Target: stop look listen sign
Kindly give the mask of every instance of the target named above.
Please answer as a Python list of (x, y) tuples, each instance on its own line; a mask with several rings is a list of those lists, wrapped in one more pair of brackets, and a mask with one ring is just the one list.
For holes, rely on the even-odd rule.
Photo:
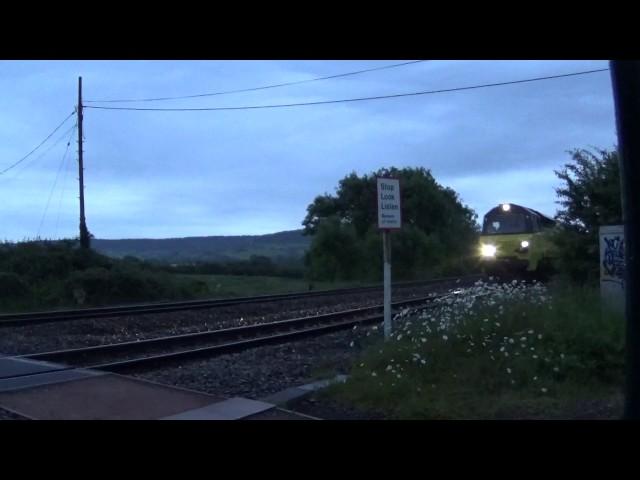
[(401, 215), (399, 179), (389, 178), (377, 178), (378, 207), (378, 228), (384, 230), (401, 229)]

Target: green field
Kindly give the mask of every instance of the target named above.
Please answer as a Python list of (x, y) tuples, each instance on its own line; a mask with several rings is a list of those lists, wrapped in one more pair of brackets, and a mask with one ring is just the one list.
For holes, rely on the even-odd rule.
[[(209, 292), (202, 297), (215, 298), (242, 297), (305, 291), (309, 291), (309, 282), (303, 279), (279, 277), (231, 275), (200, 275), (174, 274), (180, 281), (200, 281), (206, 283)], [(313, 282), (313, 290), (322, 290), (351, 287), (364, 285), (364, 283), (352, 282)]]
[[(67, 308), (77, 308), (197, 299), (241, 297), (304, 291), (308, 291), (310, 286), (304, 278), (268, 276), (172, 273), (155, 264), (130, 257), (121, 259), (107, 257), (92, 250), (76, 249), (73, 241), (44, 242), (23, 242), (18, 244), (0, 243), (0, 313), (8, 313)], [(343, 282), (321, 282), (312, 284), (314, 290), (339, 288), (358, 284)]]

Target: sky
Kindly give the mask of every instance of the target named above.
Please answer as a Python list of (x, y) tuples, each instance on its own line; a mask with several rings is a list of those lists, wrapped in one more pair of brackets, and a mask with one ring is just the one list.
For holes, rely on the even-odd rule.
[[(560, 183), (553, 172), (570, 160), (569, 149), (594, 147), (612, 149), (617, 144), (610, 72), (488, 88), (378, 100), (272, 109), (168, 112), (84, 109), (85, 208), (88, 228), (96, 238), (159, 238), (216, 235), (255, 235), (300, 228), (308, 206), (318, 194), (334, 193), (340, 179), (352, 172), (363, 175), (388, 166), (429, 168), (439, 184), (455, 189), (463, 202), (481, 216), (499, 203), (514, 202), (553, 216), (557, 209), (555, 189)], [(436, 90), (541, 77), (609, 67), (607, 60), (532, 61), (435, 60), (326, 80), (242, 93), (153, 102), (123, 103), (93, 103), (89, 100), (153, 98), (235, 90), (311, 79), (406, 62), (394, 59), (374, 61), (338, 60), (168, 61), (0, 61), (0, 172), (28, 154), (70, 114), (77, 103), (78, 76), (82, 76), (84, 105), (159, 108), (225, 107), (298, 103)], [(0, 240), (18, 241), (35, 238), (70, 238), (78, 235), (77, 135), (74, 115), (36, 152), (0, 177)]]

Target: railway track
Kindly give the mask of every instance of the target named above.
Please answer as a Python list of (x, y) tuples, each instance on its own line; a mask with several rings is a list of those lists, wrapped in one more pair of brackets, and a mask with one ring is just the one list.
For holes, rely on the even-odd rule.
[[(61, 363), (63, 367), (51, 370), (56, 371), (78, 368), (88, 368), (113, 372), (121, 372), (133, 368), (161, 366), (172, 361), (212, 356), (239, 351), (264, 345), (284, 343), (306, 337), (316, 336), (335, 331), (350, 328), (356, 325), (376, 323), (383, 320), (383, 305), (375, 305), (319, 315), (291, 319), (239, 327), (155, 338), (151, 339), (23, 355), (15, 358)], [(456, 293), (440, 295), (432, 295), (391, 303), (394, 310), (419, 305), (433, 304), (436, 300), (450, 297)]]
[[(208, 309), (247, 304), (311, 298), (325, 296), (334, 296), (368, 292), (382, 289), (382, 284), (369, 286), (341, 289), (301, 292), (222, 299), (170, 302), (81, 309), (48, 311), (0, 315), (0, 328), (18, 326), (33, 325), (74, 320), (163, 313), (187, 310)], [(464, 282), (474, 281), (483, 278), (483, 275), (471, 275), (471, 276), (443, 278), (425, 281), (406, 282), (394, 284), (394, 288), (422, 286), (444, 284), (457, 281)]]

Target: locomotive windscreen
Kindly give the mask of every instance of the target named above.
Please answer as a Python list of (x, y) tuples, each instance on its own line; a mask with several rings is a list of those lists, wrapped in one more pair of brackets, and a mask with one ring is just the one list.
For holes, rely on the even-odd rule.
[(486, 215), (484, 220), (483, 231), (483, 235), (492, 235), (522, 233), (527, 233), (531, 231), (530, 222), (528, 222), (524, 214), (512, 212), (510, 213), (495, 213)]

